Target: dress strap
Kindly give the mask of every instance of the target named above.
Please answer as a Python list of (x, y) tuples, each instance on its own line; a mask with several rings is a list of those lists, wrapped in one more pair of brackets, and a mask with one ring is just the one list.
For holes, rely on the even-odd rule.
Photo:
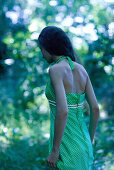
[(68, 56), (64, 56), (60, 58), (55, 62), (57, 63), (61, 60), (65, 58), (68, 59), (71, 69), (74, 70), (74, 65), (72, 59)]

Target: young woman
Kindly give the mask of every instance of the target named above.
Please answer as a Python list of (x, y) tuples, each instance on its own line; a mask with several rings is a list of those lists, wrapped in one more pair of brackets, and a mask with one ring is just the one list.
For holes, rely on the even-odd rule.
[[(95, 131), (97, 126), (99, 115), (99, 109), (96, 97), (88, 74), (84, 67), (80, 64), (75, 59), (73, 48), (70, 40), (66, 34), (62, 29), (55, 26), (46, 26), (41, 32), (38, 38), (38, 42), (44, 59), (51, 65), (49, 69), (49, 81), (46, 86), (45, 94), (49, 102), (50, 110), (50, 127), (49, 150), (49, 155), (46, 160), (48, 166), (55, 169), (56, 168), (63, 170), (91, 170), (91, 166), (94, 159), (93, 152), (93, 145), (92, 147)], [(89, 129), (87, 128), (84, 117), (83, 112), (84, 100), (86, 99), (88, 101), (90, 108), (90, 118)]]

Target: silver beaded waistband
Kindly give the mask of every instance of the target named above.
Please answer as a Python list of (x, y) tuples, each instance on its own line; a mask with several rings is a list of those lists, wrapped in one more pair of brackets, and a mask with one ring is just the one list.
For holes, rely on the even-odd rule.
[[(83, 103), (79, 103), (74, 105), (68, 105), (67, 104), (68, 108), (75, 108), (84, 107), (84, 102), (81, 102)], [(50, 105), (56, 106), (56, 102), (48, 99)]]

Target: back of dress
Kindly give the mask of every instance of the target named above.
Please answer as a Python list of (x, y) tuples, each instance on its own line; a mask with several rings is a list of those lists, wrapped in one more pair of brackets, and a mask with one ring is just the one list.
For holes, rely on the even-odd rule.
[[(93, 149), (88, 129), (86, 125), (84, 116), (83, 112), (85, 96), (85, 93), (81, 94), (77, 93), (66, 93), (65, 92), (67, 101), (68, 109), (68, 115), (66, 125), (63, 136), (61, 142), (59, 152), (59, 156), (57, 161), (56, 164), (58, 169), (65, 170), (91, 170), (91, 166), (94, 159), (93, 153)], [(49, 102), (50, 114), (50, 129), (49, 148), (49, 155), (51, 152), (53, 147), (54, 129), (55, 118), (56, 110), (56, 103), (54, 90), (49, 79), (49, 81), (46, 86), (45, 90), (45, 94)], [(69, 62), (70, 66), (73, 71), (74, 68), (73, 63), (70, 57), (60, 57), (59, 61), (65, 58), (67, 58)]]

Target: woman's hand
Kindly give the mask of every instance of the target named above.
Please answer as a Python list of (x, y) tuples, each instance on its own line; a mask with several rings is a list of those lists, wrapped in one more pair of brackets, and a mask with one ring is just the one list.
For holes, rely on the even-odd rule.
[(50, 155), (48, 156), (46, 160), (47, 162), (47, 166), (51, 167), (52, 168), (57, 168), (56, 163), (59, 156), (59, 151), (57, 152), (52, 151)]

